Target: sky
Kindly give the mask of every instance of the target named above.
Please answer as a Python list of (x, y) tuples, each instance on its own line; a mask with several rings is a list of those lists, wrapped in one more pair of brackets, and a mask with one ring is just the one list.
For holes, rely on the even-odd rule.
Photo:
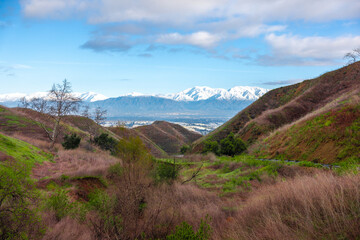
[(255, 86), (271, 89), (313, 78), (347, 64), (342, 56), (360, 46), (360, 0), (354, 0), (170, 0), (0, 0), (0, 94), (17, 92), (30, 93), (49, 90), (53, 83), (60, 83), (66, 78), (72, 85), (73, 90), (77, 92), (97, 92), (109, 97), (114, 97), (132, 92), (139, 92), (147, 94), (161, 94), (178, 92), (194, 86), (205, 86), (228, 89), (235, 86)]

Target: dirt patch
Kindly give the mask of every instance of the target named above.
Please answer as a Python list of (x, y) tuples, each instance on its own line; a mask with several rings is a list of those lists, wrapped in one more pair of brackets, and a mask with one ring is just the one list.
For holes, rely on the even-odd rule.
[(71, 180), (70, 182), (76, 186), (76, 189), (69, 194), (77, 200), (88, 201), (88, 195), (92, 192), (97, 189), (103, 189), (107, 187), (101, 182), (99, 178), (95, 177), (83, 177), (85, 178)]
[(0, 152), (0, 162), (8, 161), (12, 161), (15, 159), (13, 157), (5, 154), (6, 153)]

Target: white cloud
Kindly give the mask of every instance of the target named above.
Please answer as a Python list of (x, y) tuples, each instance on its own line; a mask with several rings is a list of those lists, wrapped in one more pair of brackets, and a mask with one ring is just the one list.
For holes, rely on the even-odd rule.
[(22, 8), (24, 13), (26, 17), (43, 18), (60, 18), (60, 19), (68, 17), (73, 17), (80, 12), (91, 10), (91, 6), (95, 6), (95, 1), (89, 0), (22, 0), (21, 5), (22, 3)]
[[(223, 42), (246, 37), (255, 37), (263, 34), (267, 34), (265, 39), (273, 49), (272, 55), (262, 56), (261, 63), (286, 64), (330, 64), (336, 59), (342, 58), (345, 53), (355, 47), (359, 47), (359, 37), (349, 36), (333, 38), (325, 37), (304, 37), (275, 33), (286, 30), (288, 21), (297, 20), (313, 23), (318, 22), (328, 22), (338, 20), (346, 20), (350, 21), (359, 19), (360, 5), (360, 0), (219, 0), (62, 0), (21, 0), (21, 4), (24, 15), (31, 18), (85, 18), (90, 24), (99, 25), (99, 31), (92, 35), (91, 39), (81, 46), (98, 51), (127, 51), (136, 45), (145, 44), (191, 45), (209, 50), (218, 46)], [(211, 56), (228, 58), (220, 54)], [(248, 58), (241, 53), (241, 58)]]
[(334, 38), (324, 37), (302, 37), (289, 35), (285, 34), (281, 35), (270, 34), (266, 36), (266, 41), (270, 44), (273, 49), (275, 56), (284, 57), (295, 57), (315, 59), (322, 59), (326, 60), (342, 58), (345, 54), (355, 48), (360, 46), (360, 36), (346, 36)]
[(298, 19), (314, 21), (323, 21), (358, 18), (360, 10), (360, 2), (357, 0), (275, 0), (270, 1), (266, 0), (243, 0), (239, 1), (229, 0), (151, 0), (23, 0), (22, 5), (25, 15), (32, 17), (59, 17), (59, 13), (66, 15), (70, 12), (87, 12), (88, 19), (93, 22), (112, 22), (135, 21), (143, 21), (160, 22), (174, 24), (190, 22), (206, 19), (225, 20), (236, 17), (248, 19), (260, 19), (263, 21), (269, 21)]
[(158, 43), (173, 44), (186, 44), (207, 48), (213, 47), (218, 44), (222, 37), (218, 35), (212, 34), (208, 32), (203, 31), (199, 31), (199, 32), (192, 33), (190, 34), (184, 35), (177, 33), (173, 33), (160, 35), (158, 39), (157, 40)]

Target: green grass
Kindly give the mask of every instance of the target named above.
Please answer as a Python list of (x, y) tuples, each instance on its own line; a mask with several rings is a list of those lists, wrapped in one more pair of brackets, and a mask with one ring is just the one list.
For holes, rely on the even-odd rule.
[(4, 153), (9, 156), (13, 157), (15, 159), (19, 162), (31, 167), (36, 163), (41, 163), (45, 161), (50, 161), (54, 158), (53, 157), (50, 153), (47, 153), (32, 145), (23, 141), (7, 136), (0, 134), (0, 151)]
[(282, 168), (282, 163), (267, 161), (256, 160), (254, 156), (246, 155), (238, 155), (240, 156), (230, 157), (224, 156), (220, 157), (215, 161), (210, 161), (201, 163), (197, 162), (186, 162), (186, 160), (178, 161), (177, 164), (181, 164), (184, 168), (181, 172), (183, 179), (187, 179), (202, 166), (201, 170), (195, 181), (200, 187), (211, 189), (217, 189), (220, 194), (245, 191), (250, 191), (254, 181), (260, 182), (265, 178), (275, 178), (278, 174), (278, 169)]

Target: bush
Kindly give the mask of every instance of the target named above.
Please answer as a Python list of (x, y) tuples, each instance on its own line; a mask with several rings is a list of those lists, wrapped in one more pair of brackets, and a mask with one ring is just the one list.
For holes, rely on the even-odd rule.
[(66, 150), (78, 148), (81, 140), (81, 137), (74, 133), (69, 136), (70, 135), (65, 135), (64, 138), (64, 143), (63, 141), (62, 145)]
[(204, 143), (204, 148), (202, 152), (203, 153), (213, 152), (214, 153), (217, 155), (219, 154), (219, 145), (217, 141), (211, 141), (209, 140)]
[(115, 151), (115, 147), (117, 143), (117, 142), (114, 138), (110, 137), (109, 136), (108, 134), (104, 133), (103, 133), (97, 137), (94, 138), (94, 143), (102, 149), (104, 150), (108, 150), (112, 153), (116, 152)]
[(47, 208), (52, 210), (55, 212), (55, 216), (58, 221), (59, 221), (64, 217), (70, 214), (72, 207), (71, 203), (68, 198), (67, 193), (65, 190), (60, 190), (62, 189), (58, 190), (53, 194), (50, 197), (47, 202)]
[(186, 145), (183, 145), (180, 150), (181, 154), (185, 154), (186, 152), (190, 150), (190, 146)]
[(179, 171), (179, 167), (175, 164), (167, 163), (164, 162), (164, 163), (161, 162), (157, 164), (156, 171), (156, 175), (159, 181), (168, 181), (175, 180), (178, 176)]
[(33, 183), (29, 179), (29, 171), (24, 166), (18, 165), (6, 165), (1, 163), (0, 166), (0, 239), (39, 239), (45, 230), (40, 227), (41, 220), (39, 215), (37, 206), (35, 204), (39, 196), (33, 189)]
[(246, 146), (244, 142), (239, 138), (235, 138), (234, 133), (230, 133), (226, 138), (220, 141), (220, 152), (225, 155), (232, 156), (242, 153), (246, 150)]
[(116, 146), (116, 156), (120, 157), (125, 163), (147, 162), (148, 164), (151, 157), (151, 156), (142, 141), (139, 137), (131, 137), (128, 139), (121, 139), (117, 145)]
[(205, 240), (210, 238), (211, 232), (211, 228), (209, 224), (208, 223), (208, 218), (207, 216), (205, 220), (206, 221), (202, 220), (201, 221), (199, 228), (197, 232), (194, 231), (192, 226), (185, 222), (182, 222), (181, 225), (177, 226), (174, 233), (170, 235), (165, 239), (170, 240), (184, 240), (182, 239), (191, 240)]

